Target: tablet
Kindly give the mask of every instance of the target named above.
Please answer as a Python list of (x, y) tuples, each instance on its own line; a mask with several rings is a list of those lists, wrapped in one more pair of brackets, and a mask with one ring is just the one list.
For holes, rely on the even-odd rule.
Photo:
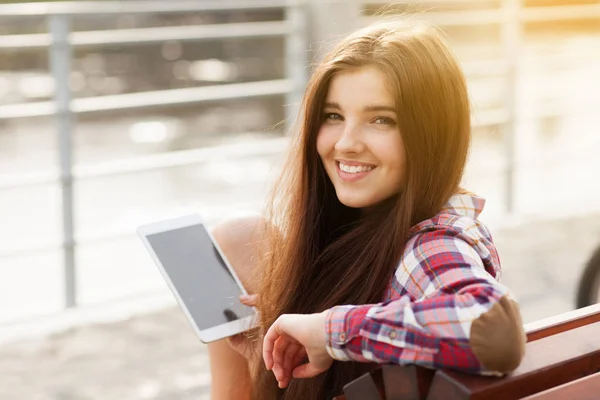
[(137, 232), (176, 299), (201, 341), (207, 343), (246, 331), (253, 325), (254, 309), (243, 305), (238, 298), (242, 294), (247, 294), (241, 283), (199, 215), (190, 215), (157, 222), (138, 227)]

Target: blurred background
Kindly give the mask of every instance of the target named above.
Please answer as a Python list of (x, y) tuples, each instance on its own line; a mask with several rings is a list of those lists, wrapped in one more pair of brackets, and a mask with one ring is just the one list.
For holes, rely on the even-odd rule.
[(294, 2), (251, 0), (201, 0), (159, 1), (126, 0), (90, 2), (4, 2), (0, 6), (0, 399), (208, 399), (210, 379), (206, 349), (195, 336), (134, 231), (140, 224), (189, 213), (200, 213), (211, 224), (227, 216), (260, 210), (272, 178), (276, 176), (310, 68), (337, 37), (377, 19), (382, 6), (389, 13), (432, 21), (446, 31), (467, 75), (473, 106), (473, 145), (463, 186), (488, 199), (482, 218), (492, 228), (504, 266), (503, 282), (515, 292), (527, 323), (574, 309), (582, 271), (600, 237), (600, 0), (408, 0), (394, 3), (352, 0), (299, 0)]

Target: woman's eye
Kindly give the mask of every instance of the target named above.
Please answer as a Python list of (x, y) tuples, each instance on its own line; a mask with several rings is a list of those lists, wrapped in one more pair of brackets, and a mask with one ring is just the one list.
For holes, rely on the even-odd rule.
[(325, 113), (325, 119), (328, 120), (342, 120), (342, 116), (336, 113)]
[(385, 117), (379, 117), (372, 121), (376, 124), (390, 125), (394, 125), (395, 123), (395, 121), (393, 119)]

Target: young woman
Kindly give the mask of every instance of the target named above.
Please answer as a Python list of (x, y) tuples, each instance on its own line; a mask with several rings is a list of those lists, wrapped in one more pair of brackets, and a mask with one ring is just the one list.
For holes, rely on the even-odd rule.
[(342, 392), (342, 386), (380, 363), (410, 364), (484, 374), (502, 374), (517, 368), (523, 356), (525, 339), (519, 310), (508, 289), (496, 280), (500, 272), (499, 259), (489, 231), (478, 219), (484, 200), (459, 188), (470, 141), (470, 110), (465, 80), (457, 61), (437, 29), (397, 22), (384, 22), (362, 29), (342, 41), (313, 72), (304, 99), (298, 132), (280, 180), (274, 189), (269, 210), (261, 219), (229, 221), (216, 228), (215, 236), (251, 291), (259, 295), (254, 299), (260, 314), (257, 347), (261, 357), (237, 354), (226, 342), (210, 345), (214, 399), (245, 398), (264, 399), (328, 399)]

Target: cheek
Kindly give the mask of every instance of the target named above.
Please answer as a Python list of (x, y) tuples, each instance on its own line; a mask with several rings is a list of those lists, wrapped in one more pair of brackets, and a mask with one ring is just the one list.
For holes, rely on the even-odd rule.
[(332, 148), (331, 135), (328, 135), (326, 129), (321, 128), (317, 134), (316, 143), (316, 148), (319, 155), (322, 159), (326, 157), (330, 152)]
[(388, 172), (394, 175), (395, 180), (403, 181), (406, 174), (406, 154), (404, 146), (401, 139), (398, 138), (397, 140), (389, 141), (385, 144), (380, 142), (377, 149), (378, 151), (378, 159), (389, 168)]

